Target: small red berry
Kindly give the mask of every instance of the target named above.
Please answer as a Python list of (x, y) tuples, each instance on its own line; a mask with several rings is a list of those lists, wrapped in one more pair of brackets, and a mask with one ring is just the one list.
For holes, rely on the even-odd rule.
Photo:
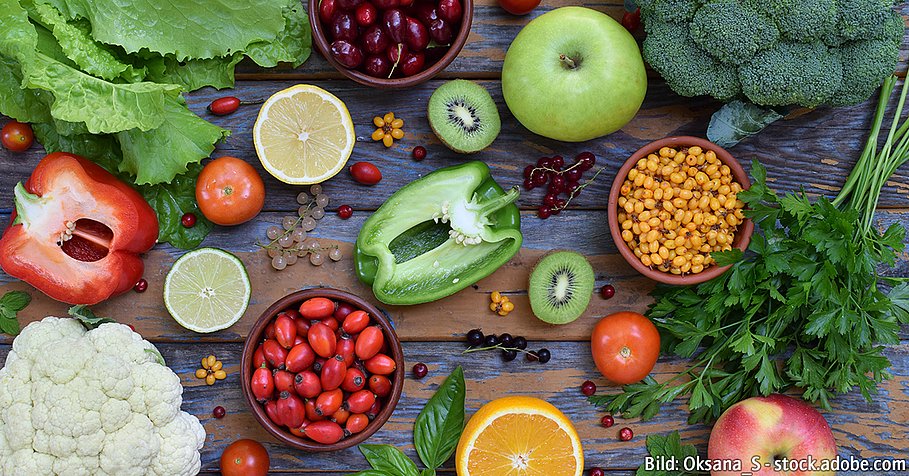
[(130, 324), (127, 324), (127, 326), (132, 330), (130, 331), (136, 332), (136, 330), (134, 326)]
[(242, 103), (239, 98), (228, 96), (214, 100), (208, 107), (209, 112), (215, 115), (221, 116), (230, 114), (236, 111)]
[(538, 217), (542, 219), (546, 219), (550, 217), (552, 213), (552, 209), (551, 206), (550, 206), (543, 205), (538, 208), (538, 212), (537, 213)]
[(623, 427), (619, 432), (619, 439), (622, 441), (628, 441), (632, 440), (634, 435), (632, 430), (627, 427)]
[(605, 476), (605, 474), (604, 470), (598, 467), (594, 467), (593, 469), (592, 467), (589, 473), (589, 476)]
[(196, 224), (197, 218), (195, 214), (191, 212), (188, 212), (181, 217), (181, 225), (187, 228), (192, 228)]
[(351, 218), (353, 211), (352, 207), (346, 205), (342, 205), (337, 208), (337, 213), (340, 218), (345, 220)]
[(148, 283), (146, 279), (142, 278), (140, 278), (134, 286), (134, 291), (138, 293), (142, 293), (146, 291), (148, 287)]
[(413, 157), (416, 161), (420, 161), (424, 159), (426, 157), (427, 153), (426, 149), (422, 146), (417, 146), (412, 150)]
[(601, 294), (604, 300), (605, 299), (611, 299), (615, 294), (615, 289), (612, 285), (608, 284), (605, 284), (601, 289)]
[(601, 420), (601, 425), (606, 428), (612, 427), (614, 424), (614, 419), (612, 415), (608, 414), (604, 416), (603, 416)]
[(226, 411), (224, 407), (220, 406), (216, 406), (213, 410), (212, 414), (214, 418), (218, 419), (222, 418), (226, 415)]
[(586, 396), (590, 396), (596, 393), (597, 388), (596, 384), (589, 380), (582, 383), (581, 390), (582, 394)]
[(418, 363), (413, 366), (413, 374), (416, 379), (421, 379), (426, 376), (428, 372), (428, 367), (422, 363)]

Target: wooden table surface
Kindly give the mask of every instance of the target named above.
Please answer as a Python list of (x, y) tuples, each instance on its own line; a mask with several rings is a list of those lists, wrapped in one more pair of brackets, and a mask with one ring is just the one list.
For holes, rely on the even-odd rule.
[[(552, 402), (571, 417), (583, 441), (587, 466), (606, 467), (608, 474), (629, 474), (644, 461), (646, 435), (680, 429), (684, 440), (705, 449), (709, 426), (687, 424), (684, 400), (667, 406), (652, 422), (619, 420), (610, 430), (597, 425), (602, 413), (587, 403), (578, 388), (584, 380), (592, 379), (603, 393), (617, 391), (600, 377), (589, 357), (589, 333), (599, 317), (618, 310), (645, 310), (652, 283), (634, 272), (618, 255), (607, 228), (606, 198), (616, 170), (629, 155), (649, 141), (671, 135), (702, 135), (717, 103), (704, 98), (679, 98), (653, 73), (644, 105), (637, 117), (620, 132), (581, 144), (560, 143), (531, 134), (510, 115), (501, 95), (499, 73), (506, 49), (521, 27), (536, 15), (571, 2), (549, 1), (526, 17), (512, 17), (496, 7), (495, 0), (478, 1), (469, 43), (441, 78), (474, 78), (491, 91), (502, 115), (502, 133), (490, 148), (469, 158), (486, 161), (502, 186), (520, 184), (523, 167), (545, 154), (571, 157), (589, 149), (607, 170), (573, 202), (570, 210), (544, 221), (534, 215), (543, 193), (539, 190), (522, 193), (524, 248), (511, 262), (473, 287), (434, 303), (404, 308), (384, 307), (395, 321), (404, 346), (407, 368), (419, 361), (429, 364), (429, 376), (419, 381), (408, 378), (394, 416), (369, 442), (394, 444), (413, 457), (412, 422), (441, 380), (459, 364), (466, 370), (468, 414), (489, 400), (506, 395), (533, 395)], [(234, 132), (213, 155), (237, 155), (258, 167), (267, 185), (266, 209), (251, 222), (237, 227), (215, 229), (203, 244), (229, 249), (243, 259), (252, 277), (253, 295), (249, 310), (239, 323), (219, 333), (199, 335), (179, 327), (162, 306), (162, 279), (181, 250), (158, 245), (146, 258), (147, 293), (129, 293), (94, 308), (96, 312), (129, 324), (158, 347), (185, 387), (183, 409), (200, 417), (209, 435), (202, 453), (203, 472), (217, 473), (222, 449), (237, 438), (254, 438), (267, 445), (274, 474), (341, 475), (368, 467), (356, 448), (329, 454), (309, 454), (279, 445), (255, 422), (240, 394), (239, 362), (243, 339), (260, 312), (282, 295), (303, 287), (333, 286), (373, 299), (371, 293), (352, 276), (351, 246), (365, 217), (401, 186), (437, 168), (466, 160), (442, 146), (427, 126), (425, 107), (430, 95), (443, 81), (435, 80), (407, 91), (375, 91), (343, 79), (316, 52), (302, 68), (261, 71), (245, 63), (239, 65), (235, 95), (247, 100), (264, 99), (276, 91), (298, 83), (313, 83), (334, 93), (348, 104), (359, 141), (350, 160), (370, 160), (383, 170), (383, 182), (371, 187), (356, 185), (345, 171), (324, 184), (331, 210), (344, 203), (354, 207), (354, 217), (346, 221), (329, 212), (313, 235), (341, 246), (345, 259), (314, 268), (304, 261), (277, 273), (254, 244), (265, 239), (265, 229), (296, 209), (294, 197), (302, 188), (281, 184), (261, 169), (252, 146), (251, 129), (258, 107), (243, 107), (230, 117), (207, 116), (204, 106), (223, 93), (205, 89), (187, 96), (191, 108), (205, 118)], [(815, 196), (834, 196), (857, 158), (867, 134), (873, 103), (847, 108), (821, 109), (773, 125), (757, 137), (730, 150), (746, 166), (755, 157), (767, 167), (769, 179), (777, 191), (805, 190)], [(904, 328), (901, 344), (887, 348), (894, 377), (880, 386), (880, 394), (869, 404), (856, 391), (833, 400), (834, 410), (826, 413), (843, 457), (909, 458), (909, 335)], [(591, 258), (599, 285), (613, 283), (617, 296), (608, 302), (595, 296), (584, 316), (572, 324), (555, 327), (542, 324), (530, 314), (525, 285), (535, 259), (550, 249), (575, 249)], [(477, 326), (488, 332), (527, 336), (532, 348), (548, 347), (554, 355), (550, 363), (504, 362), (495, 353), (462, 355), (464, 332)], [(14, 183), (26, 179), (44, 152), (37, 145), (23, 155), (0, 151), (0, 231), (8, 224)], [(902, 167), (883, 190), (878, 216), (881, 227), (896, 221), (909, 226), (909, 167)], [(406, 120), (406, 137), (388, 150), (370, 140), (372, 117), (390, 111)], [(192, 376), (201, 357), (214, 353), (225, 365), (230, 377), (209, 387)], [(33, 292), (35, 300), (19, 317), (24, 323), (50, 315), (65, 315), (67, 307)], [(495, 289), (510, 294), (517, 310), (505, 318), (488, 312), (488, 294)], [(683, 360), (663, 356), (653, 372), (659, 380), (686, 367)], [(0, 293), (31, 288), (0, 272)], [(619, 19), (622, 13), (621, 1), (589, 4)], [(888, 275), (909, 276), (909, 254), (904, 254)], [(632, 442), (618, 442), (617, 430), (628, 425), (636, 432)], [(426, 145), (428, 157), (416, 163), (409, 156), (415, 145)], [(225, 419), (211, 419), (211, 410), (219, 404), (228, 410)], [(5, 360), (11, 338), (1, 336), (0, 361)], [(900, 71), (905, 69), (906, 46), (904, 42)]]

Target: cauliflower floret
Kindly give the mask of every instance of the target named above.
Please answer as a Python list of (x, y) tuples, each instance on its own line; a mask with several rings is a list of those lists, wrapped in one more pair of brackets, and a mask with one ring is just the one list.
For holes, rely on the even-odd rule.
[[(161, 441), (161, 450), (152, 465), (151, 470), (156, 476), (191, 476), (197, 474), (201, 467), (199, 451), (203, 446), (206, 435), (204, 429), (200, 426), (197, 418), (185, 412), (181, 413), (169, 423), (160, 429), (159, 434)], [(173, 465), (174, 461), (190, 461), (191, 463), (180, 466)]]
[(13, 348), (0, 372), (0, 475), (133, 476), (144, 475), (175, 476), (196, 474), (201, 467), (199, 451), (205, 441), (205, 432), (198, 419), (180, 410), (182, 390), (179, 378), (168, 368), (158, 363), (157, 350), (125, 325), (106, 324), (88, 332), (74, 319), (49, 317), (26, 327), (13, 343)]

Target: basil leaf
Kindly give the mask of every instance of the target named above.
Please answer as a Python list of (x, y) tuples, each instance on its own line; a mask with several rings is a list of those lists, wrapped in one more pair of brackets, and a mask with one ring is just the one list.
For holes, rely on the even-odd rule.
[(373, 469), (398, 476), (420, 476), (416, 465), (405, 455), (401, 451), (394, 447), (389, 445), (371, 445), (363, 444), (358, 447)]
[(775, 110), (736, 100), (726, 104), (712, 115), (707, 131), (708, 140), (726, 148), (734, 146), (741, 141), (757, 134), (773, 122), (784, 117)]
[(431, 469), (439, 468), (450, 458), (454, 451), (463, 430), (465, 417), (465, 398), (466, 392), (463, 371), (459, 365), (443, 383), (428, 402), (415, 421), (414, 434), (414, 440), (417, 453), (424, 464)]
[(85, 305), (78, 305), (69, 307), (68, 314), (79, 321), (89, 330), (94, 329), (104, 323), (115, 323), (116, 321), (110, 318), (100, 317), (96, 315)]
[(433, 469), (425, 469), (421, 472), (421, 476), (436, 476), (436, 471)]
[(396, 475), (388, 473), (384, 471), (374, 470), (367, 470), (347, 475), (350, 476), (396, 476)]
[[(169, 243), (177, 248), (190, 249), (197, 247), (212, 229), (212, 225), (199, 210), (195, 197), (196, 180), (202, 168), (202, 164), (190, 164), (187, 172), (174, 178), (171, 182), (154, 185), (144, 185), (138, 187), (144, 197), (156, 212), (159, 224), (159, 241)], [(182, 226), (181, 220), (183, 215), (191, 212), (196, 215), (197, 220), (194, 226), (189, 228)]]
[(0, 300), (0, 332), (12, 335), (19, 335), (20, 327), (17, 318), (17, 313), (25, 308), (31, 302), (31, 297), (28, 293), (21, 291), (11, 291), (4, 294)]

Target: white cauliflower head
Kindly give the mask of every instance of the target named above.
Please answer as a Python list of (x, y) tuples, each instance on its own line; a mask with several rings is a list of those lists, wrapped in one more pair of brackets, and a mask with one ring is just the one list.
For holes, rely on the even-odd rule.
[(0, 476), (28, 475), (193, 476), (201, 470), (200, 453), (206, 434), (197, 418), (180, 410), (183, 389), (175, 373), (157, 361), (159, 355), (153, 345), (124, 325), (108, 323), (88, 332), (75, 319), (48, 317), (25, 327), (16, 339), (0, 373)]

